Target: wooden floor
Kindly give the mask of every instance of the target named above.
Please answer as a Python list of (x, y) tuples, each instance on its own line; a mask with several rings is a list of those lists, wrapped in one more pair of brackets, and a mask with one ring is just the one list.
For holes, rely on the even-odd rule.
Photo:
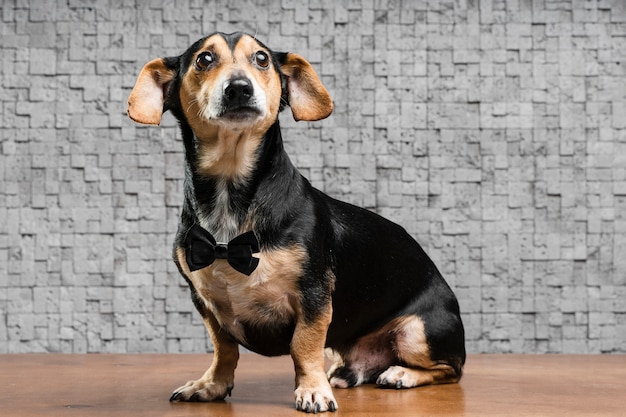
[[(31, 416), (35, 417), (60, 416), (133, 416), (204, 416), (251, 416), (272, 417), (305, 415), (295, 411), (293, 403), (293, 368), (289, 357), (266, 358), (251, 354), (243, 354), (237, 372), (233, 396), (220, 403), (168, 403), (172, 390), (188, 380), (198, 378), (210, 363), (211, 355), (48, 355), (0, 355), (0, 416)], [(425, 387), (408, 390), (379, 389), (372, 385), (334, 391), (340, 410), (326, 415), (347, 416), (499, 416), (626, 416), (626, 356), (518, 355), (469, 355), (461, 384)]]

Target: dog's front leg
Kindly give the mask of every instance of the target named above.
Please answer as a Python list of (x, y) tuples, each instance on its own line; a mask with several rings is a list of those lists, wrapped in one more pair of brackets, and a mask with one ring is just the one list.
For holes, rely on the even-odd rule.
[(337, 410), (337, 404), (324, 370), (324, 350), (327, 330), (332, 318), (332, 307), (329, 302), (327, 309), (318, 318), (311, 322), (306, 320), (301, 316), (297, 322), (291, 344), (291, 355), (294, 362), (296, 377), (295, 401), (297, 410), (314, 413), (328, 411), (333, 411)]
[(221, 329), (216, 319), (209, 311), (204, 313), (204, 323), (211, 337), (214, 347), (214, 354), (212, 363), (210, 367), (200, 379), (188, 382), (184, 385), (175, 390), (169, 401), (210, 401), (223, 399), (230, 394), (234, 386), (234, 373), (239, 357), (238, 344), (227, 334)]

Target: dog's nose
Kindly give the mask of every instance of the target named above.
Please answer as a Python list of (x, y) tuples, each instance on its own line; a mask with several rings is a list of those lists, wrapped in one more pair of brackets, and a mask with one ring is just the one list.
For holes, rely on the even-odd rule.
[(237, 78), (228, 81), (224, 89), (224, 99), (227, 107), (238, 107), (247, 104), (254, 92), (253, 87), (249, 79), (245, 78)]

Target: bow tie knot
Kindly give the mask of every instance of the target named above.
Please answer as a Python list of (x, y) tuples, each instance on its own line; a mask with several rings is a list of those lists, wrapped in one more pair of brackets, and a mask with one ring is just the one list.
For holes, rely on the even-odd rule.
[(228, 244), (224, 244), (218, 243), (214, 248), (214, 257), (217, 259), (228, 259)]
[(194, 223), (187, 232), (184, 241), (187, 263), (191, 271), (195, 271), (206, 267), (210, 265), (217, 259), (225, 259), (236, 270), (246, 275), (250, 275), (255, 270), (259, 263), (259, 259), (253, 256), (254, 253), (260, 252), (259, 243), (255, 235), (252, 231), (247, 232), (234, 238), (227, 244), (217, 243), (215, 239), (208, 231)]

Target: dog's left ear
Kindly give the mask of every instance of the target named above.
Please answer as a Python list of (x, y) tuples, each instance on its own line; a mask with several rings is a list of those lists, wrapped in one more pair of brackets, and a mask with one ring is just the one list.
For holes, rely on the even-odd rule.
[(129, 117), (136, 122), (144, 124), (159, 125), (163, 113), (169, 85), (175, 76), (175, 70), (166, 64), (166, 59), (161, 58), (150, 61), (146, 64), (141, 71), (128, 99), (128, 108), (127, 112)]
[(319, 79), (311, 64), (302, 57), (293, 53), (279, 53), (277, 56), (281, 71), (287, 79), (288, 101), (292, 111), (293, 116), (295, 120), (315, 121), (323, 119), (329, 116), (333, 110), (333, 102), (328, 92)]

